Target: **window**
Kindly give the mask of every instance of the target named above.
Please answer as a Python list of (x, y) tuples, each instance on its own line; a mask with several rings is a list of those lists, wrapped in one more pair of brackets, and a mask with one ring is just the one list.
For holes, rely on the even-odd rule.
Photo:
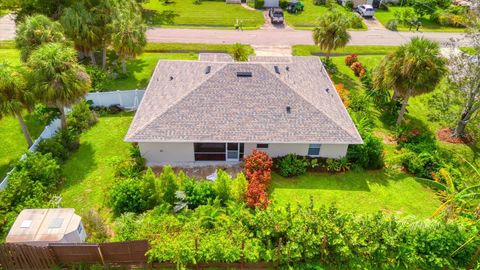
[(268, 149), (269, 145), (267, 144), (257, 144), (256, 148), (259, 149)]
[(308, 150), (308, 155), (311, 156), (318, 156), (320, 154), (320, 150), (321, 146), (320, 144), (310, 144)]
[(80, 223), (77, 229), (77, 233), (80, 234), (82, 233), (83, 229), (82, 223)]

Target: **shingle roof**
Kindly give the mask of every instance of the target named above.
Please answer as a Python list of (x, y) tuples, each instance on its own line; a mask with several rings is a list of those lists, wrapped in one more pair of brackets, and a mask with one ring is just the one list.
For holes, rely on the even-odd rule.
[[(249, 62), (236, 62), (222, 61), (222, 57), (214, 57), (200, 57), (201, 61), (159, 61), (138, 110), (127, 134), (126, 141), (135, 142), (246, 142), (285, 143), (289, 142), (335, 144), (360, 144), (362, 140), (318, 57), (251, 57)], [(252, 77), (238, 77), (236, 72), (251, 72)], [(291, 112), (287, 113), (288, 106)]]

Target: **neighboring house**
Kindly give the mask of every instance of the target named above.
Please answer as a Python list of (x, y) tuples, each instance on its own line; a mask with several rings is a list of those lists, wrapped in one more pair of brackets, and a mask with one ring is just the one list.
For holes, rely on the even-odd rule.
[(249, 62), (234, 62), (228, 54), (200, 54), (200, 61), (159, 61), (125, 139), (128, 142), (138, 142), (142, 154), (150, 165), (157, 165), (199, 161), (238, 161), (257, 147), (274, 157), (294, 153), (300, 155), (339, 158), (345, 156), (349, 144), (361, 144), (362, 140), (334, 87), (319, 57), (251, 57)]
[(51, 243), (79, 243), (84, 242), (87, 236), (81, 221), (81, 217), (75, 214), (73, 208), (51, 208), (49, 209), (26, 209), (21, 212), (12, 226), (6, 238), (7, 243), (25, 244), (39, 246), (45, 246)]
[[(268, 8), (271, 7), (279, 7), (279, 0), (264, 0), (264, 7)], [(228, 4), (236, 4), (245, 3), (248, 1), (246, 0), (226, 0), (224, 1)], [(298, 1), (299, 0), (294, 0), (294, 2)]]

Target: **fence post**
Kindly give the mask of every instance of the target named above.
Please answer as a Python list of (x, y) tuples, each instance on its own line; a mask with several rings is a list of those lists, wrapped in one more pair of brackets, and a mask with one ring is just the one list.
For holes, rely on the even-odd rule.
[(101, 252), (101, 248), (99, 244), (97, 244), (97, 247), (98, 253), (100, 257), (102, 264), (104, 267), (106, 266), (105, 263), (102, 251)]
[(134, 96), (133, 109), (136, 110), (137, 110), (138, 106), (138, 89), (135, 89)]
[(117, 95), (119, 99), (119, 101), (120, 107), (124, 107), (123, 105), (123, 101), (121, 91), (119, 90), (117, 90)]

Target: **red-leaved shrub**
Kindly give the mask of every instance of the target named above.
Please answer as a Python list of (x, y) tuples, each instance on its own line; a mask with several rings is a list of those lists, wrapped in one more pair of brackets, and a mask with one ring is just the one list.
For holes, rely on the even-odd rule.
[(244, 162), (245, 173), (248, 180), (247, 197), (247, 205), (252, 208), (257, 207), (262, 208), (266, 208), (269, 202), (268, 195), (267, 191), (268, 185), (271, 179), (271, 168), (273, 163), (271, 158), (265, 152), (255, 149), (251, 154), (245, 157)]
[(355, 76), (359, 77), (363, 77), (365, 75), (366, 71), (362, 64), (359, 62), (354, 62), (350, 67), (353, 71), (355, 75)]
[(350, 103), (349, 98), (349, 94), (350, 94), (349, 90), (345, 89), (343, 83), (338, 83), (340, 84), (335, 85), (335, 87), (345, 107), (348, 107)]
[(350, 67), (353, 63), (358, 62), (358, 56), (356, 54), (352, 54), (347, 56), (346, 56), (345, 60), (345, 64)]

